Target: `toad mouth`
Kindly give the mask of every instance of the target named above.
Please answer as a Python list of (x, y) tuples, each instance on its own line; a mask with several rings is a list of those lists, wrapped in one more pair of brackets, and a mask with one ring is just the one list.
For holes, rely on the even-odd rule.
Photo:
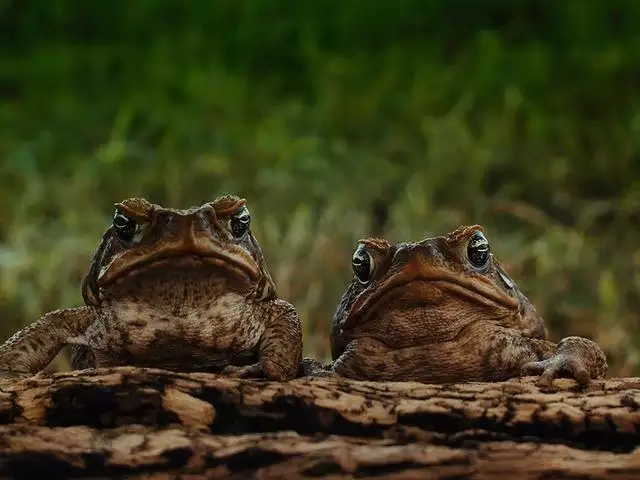
[[(409, 285), (422, 284), (432, 285), (440, 289), (448, 296), (454, 295), (458, 298), (467, 299), (477, 305), (482, 304), (490, 308), (498, 306), (513, 309), (518, 307), (517, 300), (507, 295), (481, 285), (474, 279), (464, 279), (445, 274), (420, 275), (402, 279), (390, 280), (379, 288), (378, 292), (370, 296), (365, 296), (357, 300), (352, 310), (354, 314), (349, 316), (342, 327), (345, 331), (359, 323), (364, 322), (395, 294), (406, 290)], [(434, 308), (442, 301), (441, 297), (433, 298), (421, 298), (417, 295), (409, 295), (404, 306), (414, 309), (420, 308), (425, 309)]]
[(164, 253), (144, 258), (134, 259), (128, 262), (121, 257), (117, 257), (100, 271), (98, 278), (102, 286), (107, 286), (125, 277), (136, 275), (146, 270), (160, 269), (165, 267), (178, 268), (189, 268), (195, 266), (210, 266), (232, 274), (240, 278), (252, 281), (257, 281), (259, 277), (259, 271), (256, 266), (235, 256), (217, 252), (209, 254), (175, 252), (177, 253)]

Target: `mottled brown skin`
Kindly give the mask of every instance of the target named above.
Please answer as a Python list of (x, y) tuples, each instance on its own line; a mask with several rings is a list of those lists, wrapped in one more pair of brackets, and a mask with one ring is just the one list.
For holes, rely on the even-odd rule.
[(82, 286), (85, 306), (53, 311), (18, 332), (0, 347), (0, 377), (18, 377), (31, 375), (43, 369), (65, 344), (73, 344), (72, 366), (77, 368), (129, 365), (155, 367), (173, 370), (220, 372), (224, 375), (288, 380), (296, 376), (300, 365), (302, 346), (301, 325), (295, 308), (278, 297), (260, 248), (250, 229), (250, 217), (245, 200), (228, 194), (199, 207), (183, 210), (165, 208), (134, 197), (117, 204), (113, 222), (104, 235)]
[(389, 381), (418, 381), (426, 383), (440, 383), (474, 381), (500, 381), (521, 375), (540, 375), (540, 384), (548, 384), (556, 377), (570, 377), (583, 384), (606, 375), (607, 365), (604, 353), (593, 341), (579, 337), (566, 337), (556, 344), (549, 340), (542, 318), (505, 272), (491, 252), (482, 226), (463, 226), (448, 235), (429, 238), (417, 243), (392, 244), (382, 239), (365, 239), (360, 242), (353, 256), (354, 277), (338, 306), (332, 322), (331, 347), (333, 362), (329, 370), (345, 377), (364, 380)]

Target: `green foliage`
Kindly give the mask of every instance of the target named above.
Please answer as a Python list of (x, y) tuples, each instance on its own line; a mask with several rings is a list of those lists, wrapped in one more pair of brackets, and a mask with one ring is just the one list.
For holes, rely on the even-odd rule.
[(640, 374), (640, 335), (636, 313), (640, 304), (640, 255), (636, 225), (640, 218), (640, 27), (640, 3), (629, 0), (612, 2), (486, 1), (418, 2), (251, 0), (183, 3), (163, 0), (73, 2), (66, 0), (31, 2), (0, 0), (0, 35), (2, 39), (0, 130), (0, 309), (5, 337), (46, 310), (81, 303), (79, 284), (115, 201), (137, 194), (171, 206), (188, 206), (232, 190), (250, 200), (258, 235), (282, 295), (297, 304), (305, 322), (306, 354), (327, 355), (327, 323), (350, 275), (350, 255), (356, 239), (373, 233), (397, 240), (441, 233), (464, 223), (484, 223), (497, 255), (545, 316), (555, 337), (571, 334), (591, 336), (607, 350), (614, 374)]

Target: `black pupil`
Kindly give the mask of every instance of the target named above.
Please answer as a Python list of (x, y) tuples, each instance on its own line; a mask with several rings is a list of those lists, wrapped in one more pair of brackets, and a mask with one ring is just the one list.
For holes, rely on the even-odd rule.
[(250, 222), (250, 217), (249, 213), (244, 209), (242, 212), (232, 218), (231, 225), (232, 232), (235, 237), (238, 237), (244, 234), (248, 229)]
[(370, 270), (370, 264), (369, 259), (367, 255), (361, 252), (355, 254), (352, 261), (354, 273), (361, 281), (365, 281), (369, 280)]
[(117, 231), (119, 235), (123, 238), (128, 239), (132, 238), (135, 233), (136, 223), (134, 219), (128, 217), (121, 213), (117, 213), (114, 217), (113, 224)]
[(471, 263), (476, 266), (481, 267), (485, 265), (489, 257), (489, 246), (487, 240), (482, 236), (478, 235), (471, 240), (469, 244), (467, 249), (468, 257)]

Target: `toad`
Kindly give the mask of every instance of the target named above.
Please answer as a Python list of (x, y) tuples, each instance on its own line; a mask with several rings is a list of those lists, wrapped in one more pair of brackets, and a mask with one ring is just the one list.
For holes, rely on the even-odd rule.
[(187, 371), (206, 371), (241, 377), (262, 377), (283, 381), (296, 377), (300, 365), (302, 346), (301, 324), (295, 308), (278, 296), (260, 247), (250, 228), (251, 216), (245, 200), (233, 195), (225, 195), (201, 206), (184, 210), (163, 207), (139, 198), (130, 198), (116, 204), (112, 223), (104, 234), (82, 285), (84, 306), (53, 311), (19, 331), (0, 346), (0, 377), (20, 378), (41, 371), (66, 344), (72, 344), (72, 365), (73, 369), (127, 365)]
[(381, 239), (370, 238), (359, 241), (352, 258), (353, 278), (338, 306), (332, 321), (330, 342), (333, 362), (328, 370), (352, 379), (383, 381), (417, 381), (425, 383), (447, 383), (477, 381), (501, 381), (521, 375), (540, 375), (539, 385), (549, 385), (555, 377), (569, 377), (582, 384), (605, 376), (608, 369), (605, 355), (596, 343), (586, 338), (570, 336), (556, 344), (550, 340), (542, 318), (494, 256), (482, 225), (461, 226), (449, 235), (425, 239), (416, 243), (391, 243)]

